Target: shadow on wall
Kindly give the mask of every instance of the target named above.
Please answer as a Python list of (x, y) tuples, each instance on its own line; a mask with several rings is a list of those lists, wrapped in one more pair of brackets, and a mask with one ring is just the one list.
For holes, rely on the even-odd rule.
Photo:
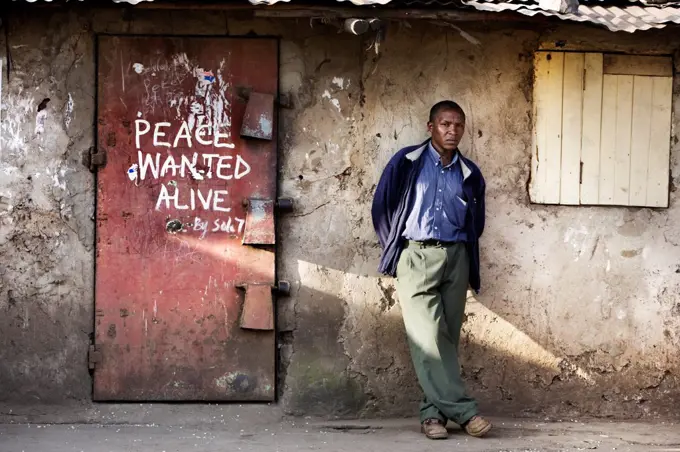
[[(421, 396), (409, 355), (401, 313), (389, 280), (356, 275), (298, 261), (297, 280), (316, 286), (298, 285), (282, 315), (295, 319), (282, 349), (282, 397), (285, 409), (292, 414), (340, 417), (415, 416)], [(589, 356), (570, 359), (555, 354), (470, 295), (460, 345), (462, 373), (469, 391), (479, 402), (483, 412), (489, 414), (576, 416), (585, 414), (631, 418), (646, 415), (676, 415), (673, 401), (680, 396), (675, 378), (667, 372), (658, 377), (658, 372), (636, 365), (627, 365), (620, 368), (597, 368), (598, 364), (606, 360), (599, 356)], [(649, 381), (639, 381), (643, 373)], [(294, 309), (293, 313), (284, 314), (287, 309)]]
[[(519, 242), (516, 261), (510, 251), (489, 252), (520, 234), (532, 234), (531, 227), (521, 225), (509, 231), (505, 222), (493, 221), (484, 239), (482, 261), (486, 291), (482, 298), (470, 300), (460, 346), (461, 363), (468, 386), (487, 413), (614, 416), (628, 419), (652, 415), (679, 416), (675, 407), (680, 399), (679, 365), (674, 355), (636, 342), (633, 326), (621, 324), (626, 330), (617, 330), (617, 322), (607, 324), (607, 329), (597, 330), (603, 324), (596, 303), (583, 296), (579, 303), (563, 303), (570, 293), (542, 292), (522, 287), (526, 270), (561, 283), (555, 287), (570, 289), (569, 280), (580, 285), (581, 293), (588, 284), (600, 287), (601, 280), (583, 267), (555, 265), (541, 268), (521, 267), (537, 253), (531, 242)], [(378, 277), (375, 272), (379, 250), (370, 222), (370, 202), (373, 188), (366, 184), (358, 191), (340, 190), (336, 199), (282, 222), (287, 232), (280, 251), (282, 275), (301, 285), (291, 298), (297, 320), (292, 330), (294, 350), (283, 396), (292, 412), (344, 416), (362, 403), (356, 414), (367, 416), (415, 415), (420, 395), (407, 348), (401, 314), (391, 278)], [(355, 394), (358, 384), (366, 399), (354, 395), (337, 410), (317, 388), (309, 396), (304, 381), (294, 375), (307, 375), (313, 380), (316, 366), (352, 383), (348, 393)], [(607, 282), (621, 299), (637, 300), (630, 295), (643, 284), (633, 273), (610, 274)], [(505, 214), (494, 197), (496, 219)], [(557, 240), (551, 245), (541, 244), (549, 250), (563, 244)], [(323, 352), (313, 343), (320, 339), (325, 345)], [(312, 199), (318, 203), (323, 198), (320, 194)], [(649, 299), (646, 305), (654, 307), (656, 303)]]
[[(676, 404), (680, 393), (677, 380), (669, 371), (660, 371), (650, 365), (628, 363), (620, 366), (606, 366), (601, 363), (608, 361), (606, 356), (599, 356), (594, 352), (578, 357), (560, 357), (534, 340), (528, 335), (471, 297), (466, 312), (467, 317), (460, 346), (463, 364), (463, 375), (473, 393), (480, 398), (480, 404), (488, 409), (490, 413), (568, 415), (578, 416), (584, 414), (608, 417), (635, 418), (647, 415), (677, 416)], [(600, 355), (607, 355), (600, 350)]]
[[(278, 317), (280, 326), (281, 362), (279, 378), (279, 389), (288, 412), (295, 415), (330, 415), (344, 417), (352, 417), (364, 410), (370, 398), (363, 381), (350, 370), (350, 359), (344, 349), (342, 332), (346, 309), (345, 301), (336, 296), (304, 286), (299, 286), (291, 295), (290, 301), (280, 305)], [(291, 309), (295, 301), (294, 312), (286, 312)], [(282, 321), (282, 317), (288, 318)]]

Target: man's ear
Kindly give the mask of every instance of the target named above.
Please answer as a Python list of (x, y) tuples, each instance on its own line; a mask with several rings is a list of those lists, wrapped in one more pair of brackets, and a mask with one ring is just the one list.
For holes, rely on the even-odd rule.
[(428, 122), (427, 125), (427, 129), (429, 133), (431, 133), (433, 128), (433, 126), (432, 122)]

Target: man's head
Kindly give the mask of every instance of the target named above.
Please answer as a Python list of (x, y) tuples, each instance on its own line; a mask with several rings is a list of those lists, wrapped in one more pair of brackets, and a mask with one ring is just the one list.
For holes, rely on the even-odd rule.
[(449, 100), (436, 103), (431, 109), (428, 124), (428, 130), (432, 137), (432, 144), (438, 152), (451, 151), (456, 149), (463, 136), (465, 128), (465, 114), (462, 108), (456, 103)]

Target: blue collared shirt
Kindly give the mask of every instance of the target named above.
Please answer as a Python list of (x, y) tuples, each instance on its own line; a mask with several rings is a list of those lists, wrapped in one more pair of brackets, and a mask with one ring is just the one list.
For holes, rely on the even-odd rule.
[(465, 223), (467, 211), (467, 203), (464, 199), (462, 186), (463, 182), (463, 174), (457, 152), (449, 165), (442, 167), (440, 156), (430, 142), (421, 168), (416, 181), (414, 203), (406, 222), (406, 228), (403, 235), (406, 239), (415, 241), (436, 240), (451, 242), (467, 241), (467, 236), (465, 232)]

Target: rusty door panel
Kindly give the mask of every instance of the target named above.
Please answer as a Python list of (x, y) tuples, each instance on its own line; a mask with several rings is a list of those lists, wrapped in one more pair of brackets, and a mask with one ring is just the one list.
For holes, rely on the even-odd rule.
[[(98, 151), (107, 151), (107, 165), (99, 170), (97, 181), (96, 243), (95, 338), (99, 361), (94, 364), (94, 400), (241, 401), (271, 401), (275, 395), (275, 342), (271, 289), (268, 304), (251, 303), (243, 318), (244, 304), (248, 297), (237, 285), (245, 283), (268, 288), (275, 284), (275, 242), (254, 247), (243, 244), (248, 216), (247, 199), (276, 199), (276, 120), (272, 111), (271, 140), (240, 137), (247, 103), (235, 93), (237, 85), (275, 98), (277, 94), (277, 41), (268, 39), (140, 37), (105, 36), (99, 39), (98, 88)], [(242, 329), (242, 319), (269, 327), (262, 319), (271, 319), (272, 328)], [(273, 208), (269, 219), (273, 228)]]

